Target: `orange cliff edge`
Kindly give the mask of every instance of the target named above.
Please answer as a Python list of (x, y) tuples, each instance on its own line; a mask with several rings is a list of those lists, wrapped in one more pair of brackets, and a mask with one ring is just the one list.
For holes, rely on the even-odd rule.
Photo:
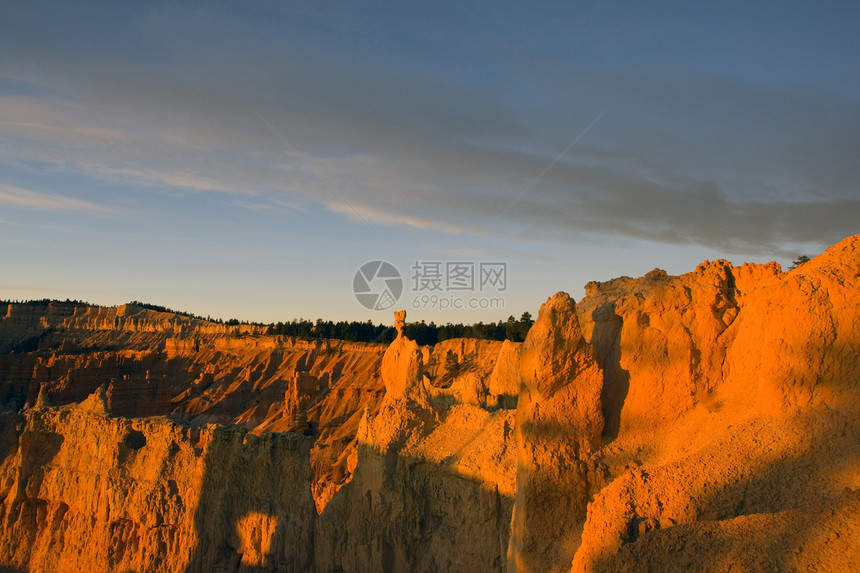
[(458, 338), (423, 348), (402, 334), (405, 312), (395, 314), (398, 337), (389, 345), (267, 336), (258, 326), (228, 326), (129, 305), (105, 308), (66, 303), (0, 305), (0, 569), (15, 571), (631, 571), (853, 571), (860, 559), (860, 236), (852, 236), (785, 274), (777, 264), (733, 266), (725, 261), (704, 262), (693, 272), (675, 277), (656, 269), (643, 277), (588, 284), (580, 302), (561, 292), (548, 299), (523, 344)]

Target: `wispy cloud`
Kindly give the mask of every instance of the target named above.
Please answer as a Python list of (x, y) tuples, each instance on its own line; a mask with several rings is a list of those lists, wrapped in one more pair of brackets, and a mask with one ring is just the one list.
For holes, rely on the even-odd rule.
[(42, 191), (27, 190), (19, 187), (0, 183), (0, 203), (33, 209), (53, 211), (84, 211), (98, 213), (106, 213), (112, 211), (108, 207), (87, 201), (53, 193)]
[(352, 220), (363, 220), (384, 225), (407, 226), (419, 229), (430, 229), (450, 233), (462, 233), (464, 228), (448, 224), (441, 220), (423, 219), (417, 216), (404, 214), (399, 216), (391, 207), (378, 207), (352, 204), (348, 205), (341, 203), (333, 202), (326, 205), (331, 211), (344, 215)]
[(260, 200), (238, 199), (231, 201), (231, 204), (246, 210), (271, 216), (288, 216), (308, 212), (305, 204), (297, 202), (291, 202), (275, 199), (264, 198)]

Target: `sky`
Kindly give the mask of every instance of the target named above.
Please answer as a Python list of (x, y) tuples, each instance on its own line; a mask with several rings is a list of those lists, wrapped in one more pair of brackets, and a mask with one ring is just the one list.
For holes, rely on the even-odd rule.
[[(663, 268), (673, 275), (691, 271), (703, 260), (789, 264), (799, 254), (815, 255), (860, 227), (860, 2), (828, 2), (522, 2), (73, 2), (0, 2), (0, 299), (73, 298), (109, 306), (139, 300), (207, 316), (266, 322), (301, 318), (390, 322), (392, 309), (407, 308), (409, 320), (478, 322), (531, 312), (559, 289), (580, 300), (586, 283)], [(354, 295), (358, 269), (370, 261), (389, 261), (402, 277), (400, 296), (368, 310)], [(393, 288), (391, 281), (369, 275), (363, 288), (376, 295)], [(482, 280), (480, 269), (504, 263), (504, 281)]]

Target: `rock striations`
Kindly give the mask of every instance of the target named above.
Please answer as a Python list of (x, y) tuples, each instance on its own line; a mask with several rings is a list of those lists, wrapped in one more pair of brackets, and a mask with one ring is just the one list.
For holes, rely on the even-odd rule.
[(0, 306), (0, 569), (15, 571), (576, 571), (852, 571), (860, 569), (860, 246), (860, 237), (850, 237), (789, 273), (774, 264), (733, 266), (725, 261), (706, 262), (684, 276), (662, 272), (586, 285), (586, 297), (577, 303), (561, 292), (546, 301), (524, 344), (454, 339), (423, 349), (400, 333), (390, 346), (285, 339), (133, 307), (107, 309), (61, 304)]

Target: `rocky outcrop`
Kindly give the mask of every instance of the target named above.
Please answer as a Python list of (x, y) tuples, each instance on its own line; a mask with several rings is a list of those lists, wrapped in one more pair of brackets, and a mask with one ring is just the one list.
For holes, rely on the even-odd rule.
[(354, 473), (351, 481), (335, 494), (320, 515), (316, 536), (316, 567), (321, 571), (504, 571), (514, 484), (513, 413), (505, 410), (491, 412), (467, 403), (433, 405), (429, 398), (422, 351), (401, 333), (387, 350), (382, 362), (382, 375), (387, 391), (377, 414), (366, 411), (359, 428)]
[(518, 399), (520, 387), (519, 358), (520, 344), (506, 339), (500, 348), (492, 371), (487, 380), (488, 403), (507, 408), (515, 408)]
[(860, 237), (851, 237), (791, 272), (781, 273), (777, 264), (732, 266), (725, 261), (707, 262), (689, 274), (673, 278), (657, 270), (642, 278), (590, 284), (578, 309), (584, 329), (594, 344), (604, 372), (603, 412), (607, 422), (598, 456), (611, 473), (608, 485), (593, 496), (572, 571), (614, 571), (634, 569), (728, 571), (741, 562), (750, 570), (852, 570), (858, 562), (857, 493), (860, 489), (860, 446), (855, 438), (860, 432), (860, 305)]
[[(510, 359), (510, 354), (516, 355), (520, 344), (508, 341), (504, 342), (488, 340), (459, 338), (445, 340), (423, 350), (425, 366), (425, 376), (429, 382), (427, 386), (432, 402), (440, 407), (449, 407), (454, 404), (466, 403), (489, 409), (501, 407), (512, 409), (515, 405), (515, 399), (501, 399), (491, 392), (489, 385), (492, 379), (492, 373), (497, 369), (500, 362)], [(511, 393), (516, 397), (518, 385)]]
[(509, 555), (509, 571), (561, 571), (567, 569), (579, 544), (579, 537), (585, 518), (585, 508), (594, 487), (596, 468), (590, 456), (599, 446), (603, 424), (600, 403), (603, 375), (595, 360), (592, 346), (583, 338), (573, 300), (565, 293), (557, 293), (544, 304), (521, 349), (518, 368), (521, 382), (516, 418), (517, 470), (516, 492)]

